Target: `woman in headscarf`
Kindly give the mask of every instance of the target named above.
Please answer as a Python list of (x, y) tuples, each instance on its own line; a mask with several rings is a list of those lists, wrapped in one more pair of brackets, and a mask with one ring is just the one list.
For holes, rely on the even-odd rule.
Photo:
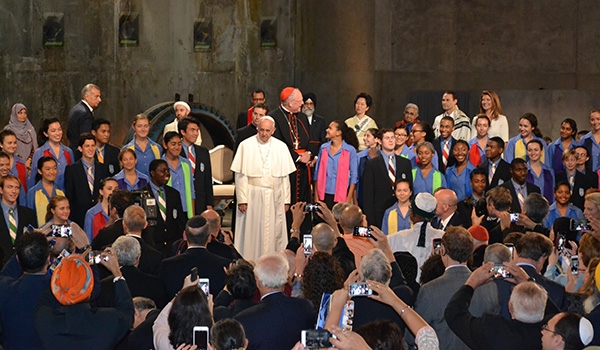
[(8, 125), (6, 125), (4, 129), (13, 131), (17, 137), (17, 148), (15, 155), (24, 160), (27, 168), (29, 171), (31, 168), (31, 163), (34, 151), (38, 148), (36, 132), (32, 124), (28, 119), (27, 110), (26, 106), (21, 103), (15, 103), (12, 108), (10, 120)]

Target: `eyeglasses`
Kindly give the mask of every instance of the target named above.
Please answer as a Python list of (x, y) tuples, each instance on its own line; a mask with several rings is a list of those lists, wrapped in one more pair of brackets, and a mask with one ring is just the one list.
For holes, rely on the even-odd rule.
[(413, 130), (415, 129), (411, 130), (411, 133), (424, 132), (423, 130)]
[(409, 135), (405, 134), (396, 134), (393, 136), (398, 137), (406, 137)]
[(548, 327), (548, 323), (547, 323), (542, 326), (542, 330), (544, 330), (554, 334), (555, 335), (556, 335), (560, 336), (564, 338), (560, 333), (554, 331), (549, 329)]

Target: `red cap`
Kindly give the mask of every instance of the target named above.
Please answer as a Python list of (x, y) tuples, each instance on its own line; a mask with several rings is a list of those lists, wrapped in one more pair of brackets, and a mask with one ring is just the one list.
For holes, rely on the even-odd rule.
[(287, 87), (283, 89), (280, 94), (280, 101), (284, 101), (288, 99), (290, 95), (294, 92), (295, 88), (293, 87)]
[(479, 241), (485, 241), (489, 240), (489, 235), (488, 230), (484, 227), (480, 225), (475, 225), (477, 226), (471, 226), (468, 230), (470, 234), (471, 234), (473, 238)]

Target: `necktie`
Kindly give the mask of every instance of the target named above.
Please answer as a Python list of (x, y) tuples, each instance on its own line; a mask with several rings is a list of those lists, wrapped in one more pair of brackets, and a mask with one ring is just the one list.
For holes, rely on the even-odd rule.
[(392, 186), (393, 187), (394, 187), (396, 178), (395, 174), (394, 165), (393, 154), (389, 156), (388, 167), (388, 175), (390, 179)]
[(159, 188), (158, 191), (158, 205), (161, 216), (164, 222), (165, 221), (166, 223), (166, 203), (164, 195), (162, 188)]
[(574, 177), (576, 176), (572, 175), (574, 176), (570, 176), (569, 179), (569, 184), (571, 189), (571, 193), (572, 193), (574, 186)]
[(196, 162), (195, 157), (193, 153), (193, 145), (189, 145), (188, 148), (188, 158), (191, 164), (192, 168), (192, 175), (194, 175), (196, 166)]
[(90, 165), (87, 169), (87, 180), (90, 191), (92, 194), (94, 191), (94, 180), (93, 167), (91, 166)]
[(517, 195), (520, 207), (522, 208), (524, 204), (524, 198), (525, 200), (523, 193), (522, 187), (520, 187), (519, 186)]
[(14, 209), (10, 208), (8, 212), (9, 212), (9, 226), (10, 236), (13, 244), (15, 242), (17, 234), (17, 222), (14, 213)]
[(445, 168), (447, 167), (449, 155), (449, 143), (450, 142), (446, 141), (445, 142), (442, 154), (443, 158), (442, 159), (444, 167)]
[(491, 166), (489, 174), (489, 178), (488, 180), (490, 185), (492, 182), (492, 180), (495, 174), (496, 169), (496, 165), (495, 163), (491, 163)]
[(97, 150), (97, 158), (99, 163), (104, 164), (103, 149), (103, 147), (99, 147)]

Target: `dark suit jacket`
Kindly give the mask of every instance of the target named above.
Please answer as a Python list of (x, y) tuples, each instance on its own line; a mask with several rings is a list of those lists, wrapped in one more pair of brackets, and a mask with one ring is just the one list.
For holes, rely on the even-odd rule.
[(115, 308), (92, 308), (89, 303), (83, 302), (75, 305), (63, 306), (58, 303), (48, 287), (43, 294), (36, 309), (35, 320), (35, 327), (45, 349), (113, 349), (127, 333), (133, 324), (134, 314), (133, 302), (126, 283), (122, 280), (115, 283)]
[(212, 253), (225, 258), (229, 260), (239, 259), (243, 258), (233, 245), (228, 245), (215, 240), (211, 240), (207, 245), (208, 251)]
[[(385, 210), (396, 202), (394, 191), (388, 176), (387, 164), (383, 157), (379, 156), (367, 161), (363, 177), (363, 209), (370, 225), (381, 226)], [(408, 179), (412, 184), (412, 166), (409, 160), (403, 157), (396, 155), (396, 182), (401, 179)]]
[[(126, 281), (128, 287), (132, 298), (137, 296), (149, 298), (155, 302), (158, 308), (161, 308), (168, 303), (166, 289), (163, 281), (157, 277), (143, 272), (135, 266), (122, 266), (121, 272)], [(113, 281), (114, 276), (112, 275), (105, 278), (101, 281), (101, 293), (99, 297), (96, 301), (96, 306), (101, 307), (114, 307), (115, 299), (115, 289)]]
[[(519, 203), (517, 194), (514, 188), (512, 181), (509, 180), (500, 186), (506, 188), (510, 191), (512, 198), (511, 209), (510, 209), (512, 213), (521, 213), (521, 207)], [(539, 187), (530, 183), (526, 183), (527, 192), (528, 196), (531, 193), (542, 193)]]
[[(276, 128), (273, 136), (285, 143), (288, 147), (293, 160), (296, 161), (300, 154), (295, 152), (294, 147), (294, 140), (287, 120), (288, 116), (286, 112), (279, 106), (267, 114), (275, 120)], [(302, 113), (296, 113), (299, 141), (299, 148), (304, 149), (309, 149), (310, 134), (308, 121), (306, 116)]]
[(101, 229), (91, 243), (93, 250), (103, 250), (107, 247), (111, 245), (119, 237), (125, 235), (122, 221), (123, 219), (119, 217), (113, 224)]
[(81, 158), (81, 154), (78, 149), (78, 140), (80, 135), (87, 132), (91, 132), (92, 128), (92, 124), (94, 117), (88, 106), (82, 101), (81, 101), (72, 107), (69, 113), (68, 119), (67, 138), (69, 141), (69, 147), (71, 148), (76, 159)]
[(145, 320), (127, 335), (116, 348), (116, 350), (141, 350), (154, 349), (152, 326), (160, 313), (161, 309), (153, 309), (147, 313)]
[[(14, 254), (14, 246), (11, 238), (9, 229), (5, 222), (5, 217), (3, 212), (0, 208), (0, 247), (3, 253), (2, 265)], [(35, 213), (32, 209), (22, 206), (17, 206), (17, 215), (18, 219), (17, 226), (17, 233), (15, 241), (19, 239), (22, 236), (24, 228), (31, 224), (35, 228), (37, 225), (37, 221)]]
[[(504, 183), (509, 181), (511, 179), (510, 168), (510, 164), (505, 161), (501, 159), (497, 167), (491, 182), (490, 184), (488, 180), (486, 175), (486, 181), (488, 181), (488, 186), (486, 187), (486, 191), (490, 189), (498, 186), (499, 180), (503, 180)], [(478, 167), (483, 168), (488, 175), (489, 173), (489, 161), (487, 161)]]
[(155, 249), (142, 238), (132, 235), (140, 244), (141, 248), (141, 254), (139, 263), (138, 268), (143, 272), (154, 276), (158, 276), (160, 265), (164, 257), (163, 253)]
[(65, 194), (69, 201), (71, 209), (70, 218), (80, 226), (84, 228), (84, 221), (86, 212), (97, 203), (101, 180), (109, 176), (108, 169), (106, 165), (94, 161), (94, 189), (93, 194), (90, 192), (87, 180), (87, 175), (82, 160), (76, 162), (66, 167), (65, 172)]
[(474, 317), (468, 310), (474, 291), (472, 287), (464, 285), (454, 295), (446, 307), (444, 315), (446, 322), (451, 330), (468, 346), (473, 349), (521, 349), (526, 350), (537, 349), (541, 349), (541, 334), (540, 330), (544, 321), (533, 323), (526, 323), (511, 319), (505, 319), (500, 315), (485, 314), (481, 317)]
[[(109, 144), (104, 144), (104, 163), (108, 170), (109, 176), (113, 176), (120, 171), (120, 163), (118, 158), (120, 151), (120, 149), (114, 146)], [(97, 153), (96, 158), (97, 160)]]
[[(203, 211), (207, 209), (207, 205), (214, 206), (214, 200), (212, 182), (212, 172), (210, 156), (207, 148), (197, 145), (193, 145), (195, 152), (196, 159), (194, 177), (195, 203), (195, 214), (200, 215)], [(185, 158), (186, 154), (183, 148), (180, 155)]]
[(239, 113), (236, 122), (236, 130), (244, 127), (248, 125), (248, 110), (244, 110), (246, 111)]
[(220, 320), (228, 318), (232, 318), (243, 311), (247, 309), (256, 305), (256, 303), (251, 299), (239, 299), (234, 301), (231, 305), (227, 306), (215, 306), (214, 309), (213, 316), (216, 323)]
[(249, 343), (248, 350), (256, 350), (291, 349), (300, 339), (301, 331), (313, 328), (315, 321), (315, 316), (312, 304), (306, 299), (287, 297), (282, 292), (278, 292), (266, 296), (256, 305), (238, 314), (235, 318), (243, 325)]
[[(187, 219), (183, 214), (181, 199), (178, 191), (167, 185), (164, 186), (166, 199), (166, 222), (165, 222), (159, 212), (156, 226), (152, 227), (152, 235), (154, 242), (154, 247), (168, 257), (171, 252), (171, 244), (182, 237)], [(147, 190), (152, 197), (154, 196), (150, 183), (142, 188), (142, 190)], [(178, 213), (175, 218), (174, 213)]]
[(312, 121), (309, 127), (310, 140), (309, 145), (309, 149), (313, 155), (318, 155), (319, 150), (322, 144), (328, 141), (326, 138), (326, 130), (327, 126), (324, 117), (317, 115), (313, 114)]
[[(590, 188), (597, 188), (598, 184), (597, 179), (592, 176), (588, 176), (588, 174), (596, 174), (594, 173), (590, 173), (584, 174), (576, 170), (575, 176), (574, 183), (572, 190), (571, 200), (570, 198), (571, 203), (579, 208), (583, 211), (584, 207), (584, 203), (585, 191)], [(568, 180), (567, 175), (565, 171), (556, 174), (555, 179), (556, 184), (563, 182), (569, 184)]]
[(163, 260), (160, 269), (159, 276), (165, 283), (169, 298), (171, 298), (182, 288), (184, 278), (188, 275), (193, 267), (197, 267), (199, 278), (210, 278), (210, 293), (215, 296), (224, 288), (226, 277), (223, 267), (229, 267), (230, 260), (221, 257), (209, 252), (206, 248), (189, 248), (186, 252)]
[(441, 137), (436, 138), (433, 142), (434, 147), (436, 152), (438, 156), (438, 165), (437, 169), (444, 173), (445, 173), (445, 169), (456, 164), (456, 159), (453, 154), (453, 150), (457, 140), (451, 136), (450, 141), (450, 146), (448, 162), (445, 168), (443, 162), (443, 150), (442, 141), (443, 141)]
[(548, 292), (548, 296), (557, 307), (562, 311), (566, 311), (567, 303), (565, 287), (545, 277), (537, 272), (533, 266), (529, 265), (517, 264), (526, 271), (529, 276), (534, 278), (536, 283), (540, 285)]
[(257, 129), (255, 125), (254, 124), (250, 124), (237, 130), (236, 131), (234, 153), (236, 152), (238, 147), (241, 142), (257, 134)]
[(445, 231), (448, 227), (453, 226), (458, 226), (467, 228), (470, 226), (467, 226), (463, 219), (463, 217), (457, 210), (450, 219), (448, 223), (447, 223), (445, 227), (441, 227), (441, 221), (438, 221), (440, 220), (437, 216), (432, 219), (432, 227), (437, 228)]

